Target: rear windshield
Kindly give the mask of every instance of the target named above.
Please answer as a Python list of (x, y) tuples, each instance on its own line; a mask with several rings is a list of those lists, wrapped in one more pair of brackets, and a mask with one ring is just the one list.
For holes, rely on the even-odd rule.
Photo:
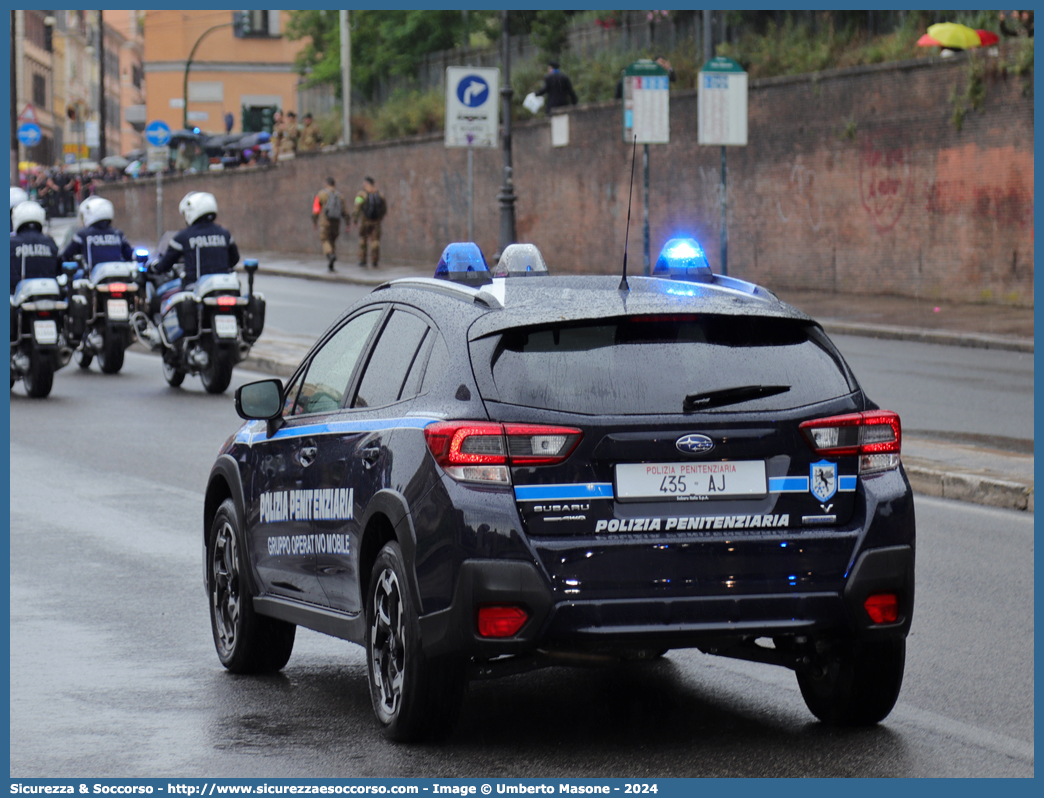
[(818, 328), (802, 320), (735, 316), (646, 316), (506, 330), (492, 354), (492, 372), (500, 402), (567, 412), (599, 415), (670, 414), (705, 408), (708, 412), (790, 409), (847, 395), (855, 389), (837, 352)]

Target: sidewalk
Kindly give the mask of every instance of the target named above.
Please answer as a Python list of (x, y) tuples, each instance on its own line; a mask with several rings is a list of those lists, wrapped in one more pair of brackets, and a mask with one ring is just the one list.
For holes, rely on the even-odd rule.
[[(779, 297), (817, 319), (830, 334), (854, 335), (1032, 353), (1034, 329), (1033, 308), (950, 303), (900, 297), (858, 296), (820, 292), (779, 290)], [(903, 441), (903, 462), (914, 489), (920, 493), (1020, 511), (1034, 511), (1034, 455), (907, 437)], [(431, 277), (435, 267), (397, 262), (384, 263), (379, 270), (361, 268), (353, 263), (338, 264), (336, 273), (330, 274), (319, 255), (289, 255), (282, 253), (257, 253), (261, 273), (315, 280), (374, 286), (403, 277)], [(284, 377), (290, 375), (314, 341), (310, 338), (267, 328), (245, 365)]]

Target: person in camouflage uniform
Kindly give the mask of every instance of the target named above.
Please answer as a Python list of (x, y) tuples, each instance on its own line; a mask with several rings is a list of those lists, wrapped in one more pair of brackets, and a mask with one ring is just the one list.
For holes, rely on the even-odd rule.
[(318, 151), (321, 147), (323, 142), (321, 133), (317, 125), (315, 124), (311, 113), (307, 113), (304, 117), (303, 123), (297, 148), (299, 152), (311, 152)]
[(378, 268), (380, 251), (381, 221), (386, 212), (386, 203), (377, 190), (373, 177), (365, 177), (362, 189), (356, 197), (352, 219), (359, 223), (359, 258), (358, 265), (365, 269), (367, 265), (367, 249), (372, 257), (373, 268)]
[(336, 257), (336, 240), (339, 235), (341, 219), (345, 217), (343, 196), (335, 189), (335, 178), (327, 177), (325, 187), (319, 191), (315, 197), (312, 209), (313, 227), (318, 231), (323, 254), (327, 258), (329, 272), (335, 271), (334, 264)]
[(275, 126), (275, 140), (274, 150), (277, 161), (293, 158), (297, 151), (300, 132), (296, 120), (296, 114), (290, 110)]

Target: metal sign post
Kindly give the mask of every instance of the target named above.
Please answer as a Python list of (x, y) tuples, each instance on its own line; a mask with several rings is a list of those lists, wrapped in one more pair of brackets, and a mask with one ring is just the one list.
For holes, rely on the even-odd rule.
[(642, 59), (627, 67), (623, 74), (623, 136), (626, 143), (643, 143), (644, 200), (643, 205), (643, 272), (647, 277), (650, 273), (649, 184), (649, 143), (669, 143), (670, 131), (669, 100), (669, 78), (666, 70), (650, 59)]
[(154, 120), (146, 126), (145, 133), (148, 144), (147, 151), (147, 170), (156, 172), (157, 178), (156, 190), (157, 216), (157, 241), (162, 238), (163, 232), (162, 209), (163, 211), (162, 174), (169, 163), (169, 144), (171, 133), (169, 126), (161, 120)]
[(468, 241), (474, 241), (473, 210), (473, 154), (476, 147), (493, 148), (497, 147), (499, 116), (497, 102), (499, 94), (500, 70), (496, 68), (464, 67), (446, 67), (446, 96), (445, 147), (450, 148), (467, 147), (468, 217)]
[(707, 61), (698, 75), (698, 145), (721, 146), (721, 176), (720, 193), (721, 215), (721, 274), (727, 274), (727, 175), (726, 146), (747, 146), (748, 100), (748, 83), (747, 74), (738, 63), (729, 58), (718, 56)]

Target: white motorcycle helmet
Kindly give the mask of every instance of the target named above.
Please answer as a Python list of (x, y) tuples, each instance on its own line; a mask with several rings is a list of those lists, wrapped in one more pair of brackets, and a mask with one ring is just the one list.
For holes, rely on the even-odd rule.
[(28, 195), (26, 191), (19, 187), (10, 187), (10, 207), (12, 210), (19, 204), (28, 200)]
[(18, 204), (11, 212), (12, 226), (16, 232), (20, 232), (23, 226), (30, 223), (37, 223), (42, 228), (46, 220), (46, 213), (43, 207), (35, 201), (26, 200)]
[(91, 226), (99, 221), (106, 220), (111, 222), (114, 218), (114, 207), (111, 201), (100, 197), (92, 196), (85, 200), (80, 204), (78, 213), (82, 226), (87, 227)]
[(217, 214), (218, 210), (216, 199), (212, 194), (205, 192), (191, 192), (184, 197), (179, 205), (179, 212), (184, 216), (187, 225), (191, 225), (200, 218), (208, 214)]

